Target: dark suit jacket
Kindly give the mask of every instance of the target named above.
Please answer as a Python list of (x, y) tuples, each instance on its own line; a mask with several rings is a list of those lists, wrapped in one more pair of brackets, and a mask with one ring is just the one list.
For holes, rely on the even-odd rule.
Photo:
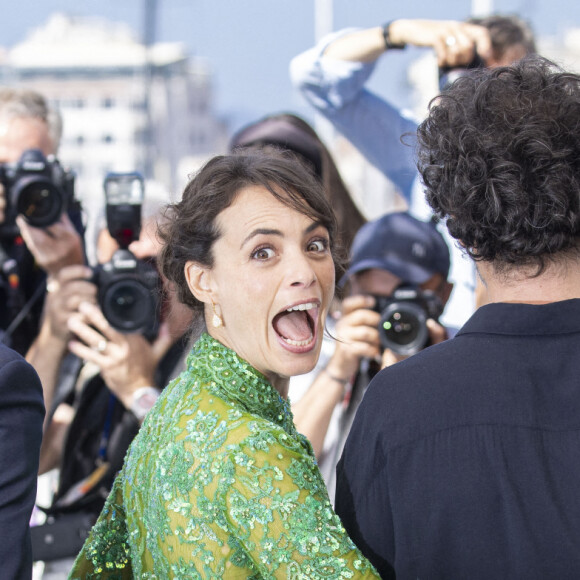
[(496, 303), (480, 307), (454, 338), (426, 349), (404, 361), (380, 371), (372, 381), (359, 408), (337, 470), (336, 510), (352, 540), (375, 566), (383, 579), (407, 580), (579, 580), (580, 569), (580, 298), (540, 305)]
[(41, 383), (34, 369), (19, 354), (0, 344), (0, 575), (3, 579), (10, 580), (30, 579), (32, 572), (32, 559), (29, 528), (29, 522), (35, 500), (40, 446), (42, 438), (42, 427), (44, 416), (44, 407)]

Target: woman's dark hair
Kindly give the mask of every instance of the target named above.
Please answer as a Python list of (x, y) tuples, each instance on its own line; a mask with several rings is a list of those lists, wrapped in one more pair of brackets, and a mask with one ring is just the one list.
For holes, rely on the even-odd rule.
[(288, 149), (299, 155), (302, 160), (306, 162), (322, 182), (325, 194), (333, 209), (338, 223), (338, 240), (347, 254), (358, 230), (367, 221), (353, 200), (328, 150), (312, 127), (300, 117), (289, 113), (282, 113), (265, 117), (243, 128), (234, 135), (229, 146), (230, 151), (242, 148), (263, 148), (266, 152), (276, 148)]
[(201, 312), (204, 306), (190, 292), (185, 278), (184, 267), (189, 260), (211, 268), (214, 263), (213, 244), (222, 235), (216, 223), (217, 216), (234, 202), (238, 192), (249, 186), (262, 186), (283, 204), (320, 223), (328, 230), (332, 255), (338, 280), (344, 270), (344, 259), (335, 245), (337, 227), (335, 217), (318, 181), (291, 152), (266, 154), (259, 151), (241, 151), (230, 155), (214, 157), (193, 177), (186, 187), (180, 202), (166, 206), (163, 223), (159, 226), (159, 235), (164, 244), (160, 256), (161, 271), (175, 286), (179, 300), (195, 311)]
[(509, 67), (477, 70), (459, 79), (444, 93), (431, 102), (429, 116), (418, 128), (418, 167), (425, 183), (427, 200), (438, 217), (446, 219), (450, 234), (464, 245), (468, 253), (476, 260), (494, 261), (497, 265), (532, 265), (543, 271), (546, 259), (560, 252), (576, 251), (579, 245), (580, 225), (580, 76), (563, 71), (552, 63), (538, 56), (530, 56)]

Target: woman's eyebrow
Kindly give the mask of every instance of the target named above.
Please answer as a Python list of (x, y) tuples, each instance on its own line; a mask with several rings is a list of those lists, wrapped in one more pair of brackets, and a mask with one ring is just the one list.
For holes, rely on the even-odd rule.
[[(280, 230), (265, 228), (257, 228), (250, 233), (243, 241), (240, 247), (241, 248), (250, 240), (254, 237), (261, 235), (273, 235), (283, 237), (284, 235)], [(324, 227), (321, 222), (318, 221), (311, 223), (305, 230), (306, 235), (319, 227)]]
[(251, 239), (259, 235), (274, 235), (282, 237), (283, 235), (280, 230), (264, 228), (257, 228), (250, 233), (243, 241), (240, 247), (241, 248)]
[(319, 221), (315, 221), (317, 222), (314, 222), (309, 226), (305, 229), (305, 233), (309, 233), (318, 228), (319, 227), (325, 227), (326, 230), (326, 227)]

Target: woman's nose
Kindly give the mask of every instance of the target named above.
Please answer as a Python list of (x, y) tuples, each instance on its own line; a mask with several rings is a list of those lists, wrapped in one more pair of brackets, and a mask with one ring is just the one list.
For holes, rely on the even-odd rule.
[(309, 259), (302, 254), (293, 258), (290, 273), (290, 282), (292, 286), (303, 286), (308, 287), (313, 284), (317, 278), (316, 273)]

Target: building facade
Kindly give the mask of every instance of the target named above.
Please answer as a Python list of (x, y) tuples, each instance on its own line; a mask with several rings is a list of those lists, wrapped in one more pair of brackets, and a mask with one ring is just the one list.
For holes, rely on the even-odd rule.
[(202, 160), (225, 149), (227, 138), (226, 126), (214, 115), (211, 76), (207, 62), (200, 58), (188, 56), (182, 43), (159, 43), (146, 47), (126, 25), (97, 18), (75, 18), (55, 13), (44, 26), (31, 31), (23, 42), (5, 51), (0, 66), (0, 81), (2, 85), (26, 87), (40, 91), (59, 109), (63, 117), (64, 127), (59, 159), (77, 173), (77, 192), (89, 210), (102, 201), (102, 185), (105, 174), (110, 171), (140, 171), (146, 177), (161, 183), (172, 196), (180, 190), (187, 179), (187, 173), (194, 171)]

